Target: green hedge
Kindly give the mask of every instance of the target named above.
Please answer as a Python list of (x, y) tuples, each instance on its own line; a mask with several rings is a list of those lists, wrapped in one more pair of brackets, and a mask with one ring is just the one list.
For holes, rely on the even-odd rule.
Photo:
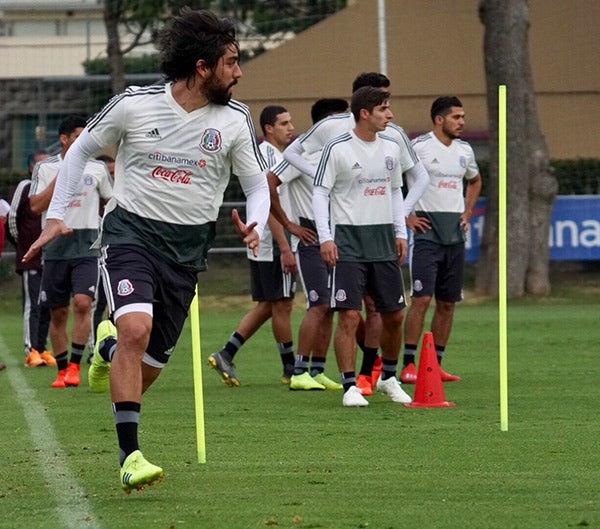
[[(126, 74), (155, 74), (160, 75), (160, 58), (158, 53), (152, 53), (134, 57), (124, 56), (124, 70)], [(82, 64), (86, 75), (110, 75), (110, 70), (108, 60), (106, 57), (85, 60)], [(256, 57), (265, 51), (264, 46), (259, 46), (250, 53), (242, 50), (240, 53), (240, 60), (245, 61)]]
[[(159, 54), (145, 54), (138, 57), (124, 57), (124, 66), (125, 72), (129, 74), (146, 73), (154, 73), (159, 71)], [(110, 73), (109, 65), (107, 58), (98, 58), (84, 61), (83, 65), (86, 75), (106, 75)]]
[[(600, 159), (584, 158), (577, 159), (552, 160), (551, 164), (555, 171), (559, 184), (559, 195), (569, 195), (600, 194)], [(27, 178), (27, 173), (21, 170), (13, 169), (0, 169), (0, 197), (8, 200), (20, 179)], [(225, 201), (243, 200), (244, 196), (236, 179), (232, 178), (231, 183), (225, 194)], [(487, 188), (486, 183), (489, 177), (489, 165), (487, 161), (480, 161), (479, 165), (484, 184), (482, 193), (483, 197)]]
[(551, 163), (557, 177), (559, 184), (559, 195), (573, 195), (600, 194), (600, 159), (585, 158), (570, 160), (552, 160)]
[[(551, 160), (551, 165), (555, 172), (559, 186), (558, 195), (593, 195), (600, 194), (600, 159), (590, 158), (573, 159)], [(489, 164), (487, 160), (478, 162), (483, 181), (482, 196), (486, 195), (486, 183), (489, 178)]]
[(8, 202), (11, 196), (19, 181), (29, 177), (28, 172), (20, 169), (0, 169), (0, 198), (5, 198)]

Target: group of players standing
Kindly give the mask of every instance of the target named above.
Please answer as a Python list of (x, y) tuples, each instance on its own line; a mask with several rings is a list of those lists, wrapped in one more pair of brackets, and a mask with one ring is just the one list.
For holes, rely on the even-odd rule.
[[(459, 98), (448, 96), (437, 98), (430, 109), (434, 130), (415, 139), (412, 144), (400, 126), (395, 125), (389, 105), (389, 79), (383, 74), (373, 72), (360, 74), (354, 81), (350, 113), (327, 108), (327, 103), (338, 105), (338, 100), (320, 100), (316, 102), (330, 114), (289, 145), (291, 117), (283, 107), (266, 107), (260, 117), (265, 138), (260, 148), (269, 153), (268, 181), (271, 195), (272, 224), (282, 226), (296, 238), (294, 268), (285, 261), (292, 252), (284, 237), (280, 261), (272, 251), (262, 261), (270, 263), (252, 267), (252, 293), (257, 305), (242, 321), (222, 350), (210, 356), (209, 363), (231, 387), (240, 385), (232, 361), (239, 348), (272, 313), (273, 329), (283, 363), (282, 381), (295, 390), (344, 389), (344, 406), (366, 406), (374, 388), (403, 404), (411, 400), (396, 377), (402, 334), (402, 309), (406, 306), (400, 266), (407, 257), (407, 225), (412, 229), (411, 280), (413, 301), (407, 315), (404, 363), (399, 379), (406, 383), (416, 383), (415, 353), (431, 298), (436, 296), (436, 309), (431, 326), (440, 363), (450, 333), (454, 304), (462, 298), (465, 232), (482, 184), (471, 146), (459, 139), (464, 125), (464, 112)], [(282, 321), (288, 321), (293, 292), (285, 288), (292, 283), (296, 265), (306, 297), (308, 310), (300, 326), (295, 364), (291, 366), (291, 331), (281, 334)], [(333, 342), (342, 384), (333, 381), (323, 374), (332, 330), (333, 311), (339, 314)], [(358, 377), (355, 371), (357, 343), (363, 351), (363, 361)], [(273, 309), (263, 320), (254, 317), (258, 307)], [(403, 173), (410, 187), (405, 199), (401, 191)], [(272, 250), (272, 241), (268, 232), (260, 242)], [(442, 370), (443, 381), (460, 380)], [(463, 178), (467, 180), (466, 205), (463, 195)], [(288, 308), (283, 317), (277, 308), (283, 304)], [(364, 304), (366, 317), (360, 316)]]

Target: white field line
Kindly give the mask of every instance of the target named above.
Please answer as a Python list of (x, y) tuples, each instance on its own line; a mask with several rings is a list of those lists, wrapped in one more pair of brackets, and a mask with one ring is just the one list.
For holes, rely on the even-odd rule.
[(100, 529), (100, 525), (96, 521), (86, 493), (79, 485), (69, 469), (68, 460), (41, 403), (36, 400), (36, 391), (29, 386), (26, 378), (21, 373), (21, 367), (12, 358), (4, 357), (3, 352), (9, 350), (0, 335), (0, 360), (6, 364), (7, 368), (0, 375), (7, 378), (21, 405), (32, 440), (32, 453), (46, 483), (48, 493), (54, 497), (57, 515), (61, 522), (60, 526), (66, 529)]

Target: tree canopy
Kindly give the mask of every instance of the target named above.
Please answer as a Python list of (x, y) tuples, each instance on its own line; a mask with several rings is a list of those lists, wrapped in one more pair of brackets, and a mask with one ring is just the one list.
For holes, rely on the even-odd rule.
[(155, 67), (157, 63), (156, 59), (124, 58), (136, 47), (156, 42), (160, 30), (166, 21), (177, 14), (185, 6), (195, 9), (209, 9), (221, 15), (226, 16), (236, 21), (239, 41), (248, 43), (242, 49), (242, 58), (252, 57), (262, 53), (268, 40), (277, 35), (300, 32), (346, 6), (347, 0), (104, 0), (104, 18), (107, 34), (107, 59), (97, 59), (84, 64), (87, 73), (109, 72), (111, 76), (113, 92), (123, 91), (125, 72), (151, 73), (152, 70), (141, 71), (148, 67)]

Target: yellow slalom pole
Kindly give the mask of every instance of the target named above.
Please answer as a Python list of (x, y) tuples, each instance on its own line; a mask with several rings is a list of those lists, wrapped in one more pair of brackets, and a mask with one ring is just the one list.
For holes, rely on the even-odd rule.
[(508, 431), (508, 391), (507, 368), (507, 300), (506, 233), (506, 158), (507, 154), (506, 147), (506, 85), (499, 85), (498, 106), (499, 111), (498, 118), (499, 137), (498, 190), (498, 245), (499, 287), (498, 295), (499, 305), (499, 369), (500, 391), (500, 419), (501, 431)]
[(198, 463), (202, 464), (206, 462), (205, 429), (204, 422), (203, 387), (202, 380), (202, 367), (199, 314), (198, 289), (196, 285), (196, 291), (190, 307), (192, 347), (195, 409)]

